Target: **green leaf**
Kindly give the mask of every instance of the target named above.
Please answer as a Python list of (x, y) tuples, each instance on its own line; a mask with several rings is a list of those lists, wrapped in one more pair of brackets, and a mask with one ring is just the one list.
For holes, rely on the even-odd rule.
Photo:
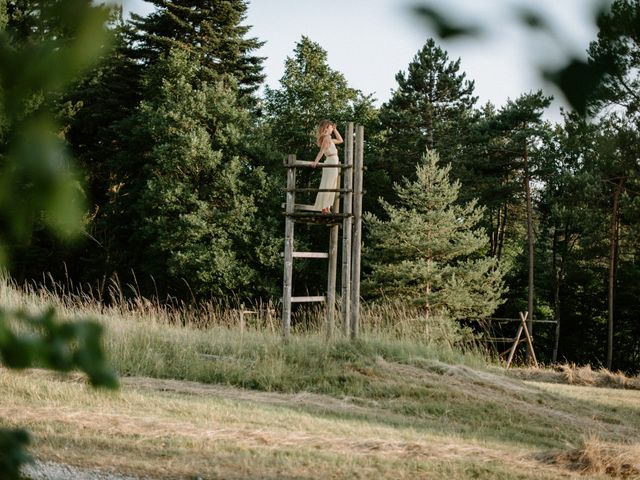
[(571, 107), (579, 114), (583, 116), (586, 114), (587, 106), (590, 97), (602, 80), (605, 72), (597, 66), (576, 58), (573, 58), (562, 68), (555, 70), (545, 70), (543, 73), (544, 78), (553, 83), (561, 90)]
[(0, 478), (7, 480), (20, 480), (22, 477), (20, 471), (22, 466), (33, 461), (25, 448), (30, 442), (30, 437), (27, 431), (22, 429), (10, 430), (0, 428)]
[(471, 24), (466, 24), (458, 23), (443, 15), (440, 11), (428, 6), (421, 5), (414, 7), (414, 12), (425, 19), (434, 30), (437, 36), (442, 39), (449, 39), (457, 37), (475, 37), (480, 36), (483, 32), (479, 26)]

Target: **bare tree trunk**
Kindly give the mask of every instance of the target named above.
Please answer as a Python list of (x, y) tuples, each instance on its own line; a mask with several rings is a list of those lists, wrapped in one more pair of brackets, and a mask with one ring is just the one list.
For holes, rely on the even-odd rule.
[[(490, 255), (495, 258), (497, 251), (497, 243), (498, 235), (500, 220), (500, 215), (499, 210), (497, 211), (491, 210), (490, 217), (491, 228), (490, 233)], [(494, 216), (496, 221), (494, 226)]]
[(556, 363), (557, 359), (561, 322), (560, 305), (560, 292), (561, 274), (558, 259), (558, 230), (554, 227), (553, 241), (552, 246), (552, 264), (553, 272), (554, 308), (555, 331), (554, 340), (554, 344), (552, 356), (552, 363)]
[(614, 319), (614, 297), (616, 274), (618, 242), (619, 210), (619, 198), (623, 188), (624, 180), (622, 177), (614, 188), (613, 197), (613, 202), (610, 226), (609, 237), (610, 252), (609, 253), (609, 277), (608, 300), (608, 328), (607, 351), (607, 369), (612, 369), (613, 345)]
[[(528, 261), (528, 307), (527, 328), (533, 339), (533, 320), (534, 298), (534, 242), (533, 219), (530, 178), (528, 156), (528, 149), (525, 142), (523, 162), (524, 160), (524, 169), (526, 200), (527, 216)], [(527, 352), (526, 357), (528, 362), (532, 357), (531, 349), (527, 347)]]
[(500, 261), (503, 250), (505, 240), (507, 219), (508, 210), (508, 206), (506, 202), (501, 208), (502, 212), (502, 219), (499, 223), (500, 227), (498, 231), (498, 246), (496, 258)]

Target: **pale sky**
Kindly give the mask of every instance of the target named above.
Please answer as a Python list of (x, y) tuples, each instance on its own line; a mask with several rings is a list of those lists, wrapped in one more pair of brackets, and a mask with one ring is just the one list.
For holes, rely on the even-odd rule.
[[(284, 72), (285, 57), (292, 56), (295, 45), (303, 35), (320, 44), (327, 53), (330, 67), (344, 74), (350, 86), (375, 97), (379, 105), (388, 99), (392, 89), (396, 88), (395, 76), (398, 71), (405, 70), (416, 53), (431, 35), (427, 23), (413, 14), (411, 6), (421, 4), (419, 0), (250, 0), (245, 24), (253, 26), (249, 34), (267, 43), (255, 54), (266, 57), (263, 65), (267, 84), (276, 89)], [(562, 96), (539, 77), (536, 66), (557, 64), (558, 60), (569, 54), (585, 58), (585, 50), (597, 33), (589, 17), (592, 7), (600, 0), (448, 0), (442, 3), (449, 10), (487, 27), (488, 34), (476, 39), (440, 43), (452, 60), (461, 58), (461, 68), (475, 84), (475, 92), (481, 105), (489, 100), (499, 107), (509, 98), (514, 99), (523, 93), (541, 88), (557, 97)], [(514, 21), (513, 6), (533, 7), (556, 29), (556, 38), (526, 30)], [(150, 5), (142, 0), (125, 0), (125, 9), (143, 14), (150, 12)], [(560, 120), (559, 107), (565, 104), (558, 98), (547, 113), (549, 120)]]

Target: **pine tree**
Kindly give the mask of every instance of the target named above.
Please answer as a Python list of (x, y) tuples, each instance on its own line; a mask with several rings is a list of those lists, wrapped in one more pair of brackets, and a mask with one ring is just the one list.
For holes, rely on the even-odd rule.
[(413, 59), (406, 72), (401, 71), (396, 76), (398, 87), (392, 94), (390, 100), (381, 106), (379, 124), (381, 135), (378, 155), (369, 164), (368, 180), (373, 199), (380, 195), (387, 199), (391, 198), (392, 184), (403, 178), (414, 178), (415, 168), (426, 148), (437, 151), (444, 161), (454, 163), (458, 158), (461, 147), (465, 142), (468, 126), (474, 116), (473, 107), (476, 101), (473, 82), (466, 79), (466, 74), (460, 71), (460, 60), (451, 61), (446, 52), (437, 45), (433, 39), (429, 39)]
[(393, 186), (400, 203), (396, 206), (380, 199), (387, 221), (370, 214), (366, 218), (370, 234), (366, 253), (372, 272), (365, 283), (370, 292), (392, 298), (404, 299), (422, 307), (428, 315), (444, 314), (454, 319), (490, 315), (502, 302), (501, 297), (505, 290), (502, 279), (502, 272), (496, 259), (484, 256), (487, 246), (486, 234), (478, 225), (483, 213), (474, 200), (461, 206), (457, 201), (461, 184), (449, 180), (450, 166), (439, 168), (437, 152), (427, 151), (416, 170), (416, 181), (406, 180)]
[(592, 112), (596, 113), (601, 109), (610, 105), (623, 106), (627, 114), (640, 120), (640, 77), (638, 73), (640, 68), (640, 0), (615, 0), (611, 5), (610, 11), (598, 18), (598, 37), (596, 41), (592, 42), (588, 50), (591, 64), (607, 73), (591, 99)]
[(230, 76), (235, 78), (243, 94), (250, 95), (259, 87), (265, 77), (262, 71), (263, 58), (251, 54), (264, 44), (255, 38), (246, 38), (251, 27), (242, 24), (246, 17), (247, 0), (147, 0), (157, 9), (146, 17), (132, 15), (133, 37), (135, 45), (134, 54), (146, 64), (152, 64), (172, 49), (188, 49), (194, 57), (199, 59), (202, 67), (199, 74), (206, 80), (219, 80)]

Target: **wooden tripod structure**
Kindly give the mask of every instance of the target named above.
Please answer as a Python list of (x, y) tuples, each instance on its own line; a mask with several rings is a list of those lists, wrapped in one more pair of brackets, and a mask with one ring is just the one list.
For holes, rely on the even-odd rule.
[[(341, 300), (341, 314), (344, 325), (344, 333), (354, 338), (358, 335), (360, 310), (360, 267), (361, 257), (364, 127), (356, 126), (351, 122), (347, 125), (345, 137), (344, 163), (334, 164), (317, 164), (318, 168), (338, 168), (342, 171), (336, 188), (330, 189), (296, 188), (296, 172), (298, 168), (310, 168), (314, 162), (297, 160), (294, 155), (288, 155), (286, 163), (287, 171), (287, 186), (286, 190), (284, 264), (282, 308), (283, 337), (288, 338), (290, 334), (292, 303), (324, 302), (326, 306), (325, 326), (327, 335), (332, 336), (336, 314), (336, 287), (338, 258), (339, 230), (342, 225)], [(292, 296), (293, 286), (293, 258), (328, 259), (327, 296)], [(306, 252), (294, 251), (294, 228), (296, 223), (318, 224), (329, 227), (329, 245), (328, 252)], [(325, 214), (315, 211), (311, 205), (296, 204), (296, 192), (336, 192), (336, 197), (331, 213)], [(342, 210), (339, 208), (342, 199)]]
[(527, 318), (530, 312), (520, 312), (520, 325), (513, 343), (509, 351), (509, 354), (506, 366), (506, 370), (510, 367), (517, 347), (522, 341), (521, 336), (524, 331), (526, 337), (526, 341), (529, 348), (528, 352), (531, 352), (531, 357), (536, 368), (538, 368), (538, 364), (535, 353), (533, 345), (533, 341), (527, 323)]

